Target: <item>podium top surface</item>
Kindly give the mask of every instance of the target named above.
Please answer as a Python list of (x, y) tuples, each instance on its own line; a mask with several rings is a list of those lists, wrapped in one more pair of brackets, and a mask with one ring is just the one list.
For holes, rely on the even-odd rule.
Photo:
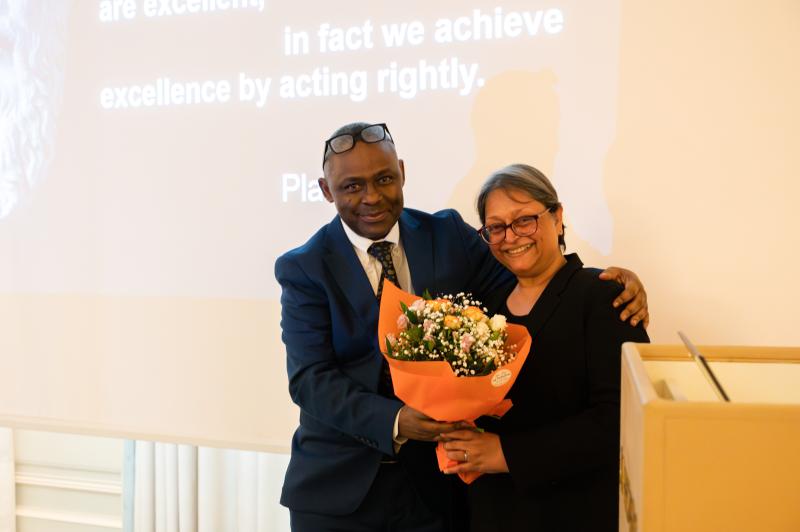
[[(730, 397), (732, 403), (800, 405), (800, 348), (717, 346), (699, 346), (699, 350), (707, 359), (712, 370)], [(623, 350), (624, 356), (633, 361), (648, 382), (652, 395), (662, 399), (677, 401), (719, 402), (710, 384), (682, 345), (658, 345), (626, 344), (627, 348)]]

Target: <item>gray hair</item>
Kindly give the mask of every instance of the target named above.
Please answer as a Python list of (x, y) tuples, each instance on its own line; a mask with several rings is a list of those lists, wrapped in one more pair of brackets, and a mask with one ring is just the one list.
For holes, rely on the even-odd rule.
[[(523, 164), (511, 164), (492, 173), (483, 184), (476, 200), (476, 207), (482, 224), (485, 224), (487, 198), (492, 191), (500, 189), (505, 190), (519, 190), (544, 205), (549, 211), (554, 212), (561, 206), (556, 190), (548, 178), (539, 170), (529, 165)], [(563, 231), (558, 238), (559, 245), (563, 250), (566, 246)], [(565, 230), (566, 225), (561, 224)]]

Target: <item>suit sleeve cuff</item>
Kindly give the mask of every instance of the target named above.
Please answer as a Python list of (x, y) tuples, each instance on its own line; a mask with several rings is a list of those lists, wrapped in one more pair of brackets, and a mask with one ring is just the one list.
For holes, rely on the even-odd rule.
[(392, 437), (394, 450), (396, 454), (402, 445), (408, 441), (408, 438), (399, 436), (399, 422), (400, 410), (398, 410), (394, 423)]

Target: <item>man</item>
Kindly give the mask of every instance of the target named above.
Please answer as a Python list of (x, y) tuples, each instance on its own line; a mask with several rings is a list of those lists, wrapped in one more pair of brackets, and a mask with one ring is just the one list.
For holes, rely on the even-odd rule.
[[(495, 261), (477, 234), (454, 210), (431, 214), (404, 208), (402, 191), (405, 179), (403, 160), (398, 159), (392, 137), (384, 124), (353, 123), (339, 128), (325, 144), (322, 178), (318, 181), (326, 200), (335, 204), (339, 216), (316, 233), (306, 244), (279, 257), (274, 270), (282, 288), (282, 323), (291, 397), (301, 407), (300, 424), (293, 438), (292, 453), (280, 503), (290, 508), (293, 531), (368, 531), (387, 530), (429, 532), (464, 529), (452, 480), (439, 473), (433, 451), (436, 437), (457, 428), (452, 424), (435, 422), (394, 398), (377, 341), (378, 303), (384, 278), (395, 279), (404, 290), (440, 294), (470, 291), (479, 299), (514, 282), (513, 276)], [(622, 299), (637, 298), (624, 312), (638, 320), (648, 318), (642, 286), (631, 272), (617, 270), (611, 274), (631, 279)]]

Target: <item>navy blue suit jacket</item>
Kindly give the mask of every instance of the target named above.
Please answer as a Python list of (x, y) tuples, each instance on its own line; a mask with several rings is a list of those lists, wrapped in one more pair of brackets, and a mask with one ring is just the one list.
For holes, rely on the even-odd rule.
[[(377, 338), (378, 304), (370, 283), (337, 216), (302, 246), (286, 253), (276, 261), (275, 274), (282, 288), (282, 337), (286, 347), (290, 395), (301, 410), (299, 424), (292, 441), (292, 453), (282, 492), (281, 503), (293, 510), (328, 515), (345, 515), (354, 511), (364, 498), (377, 472), (382, 455), (394, 455), (392, 437), (393, 423), (403, 403), (377, 394), (382, 364)], [(427, 288), (433, 295), (471, 291), (476, 298), (484, 298), (496, 290), (512, 286), (513, 276), (494, 259), (473, 228), (464, 222), (456, 211), (447, 210), (432, 214), (405, 208), (400, 218), (400, 238), (409, 264), (413, 287), (419, 294)], [(430, 488), (443, 478), (436, 468), (432, 446), (420, 442), (407, 442), (400, 453), (401, 462), (416, 470), (412, 474), (421, 489)]]

